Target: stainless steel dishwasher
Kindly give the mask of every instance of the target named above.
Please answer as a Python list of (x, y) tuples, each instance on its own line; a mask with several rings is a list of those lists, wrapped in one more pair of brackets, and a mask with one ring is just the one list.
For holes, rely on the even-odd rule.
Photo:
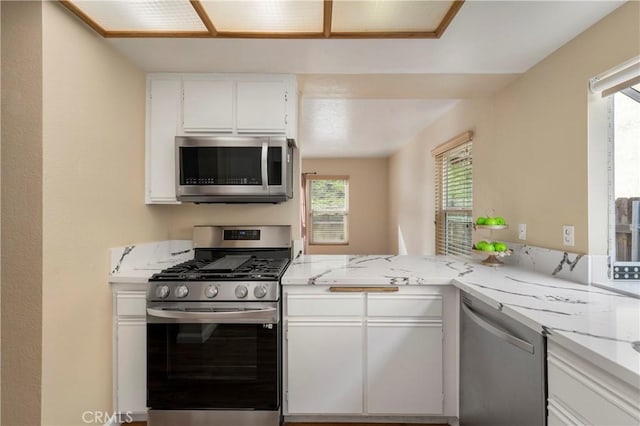
[(469, 294), (462, 292), (460, 306), (460, 426), (546, 426), (546, 342), (543, 336)]

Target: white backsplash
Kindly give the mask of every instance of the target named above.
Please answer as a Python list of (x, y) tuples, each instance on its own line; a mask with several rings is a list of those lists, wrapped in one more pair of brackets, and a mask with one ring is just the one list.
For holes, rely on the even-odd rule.
[(554, 276), (575, 282), (585, 284), (589, 284), (591, 280), (590, 273), (590, 256), (555, 250), (531, 246), (518, 243), (509, 242), (508, 245), (513, 251), (513, 255), (502, 258), (505, 264), (521, 267), (525, 269)]
[(171, 240), (167, 241), (144, 243), (129, 246), (110, 248), (110, 275), (113, 276), (130, 274), (136, 272), (151, 275), (148, 271), (155, 272), (176, 264), (193, 258), (192, 244), (190, 240)]

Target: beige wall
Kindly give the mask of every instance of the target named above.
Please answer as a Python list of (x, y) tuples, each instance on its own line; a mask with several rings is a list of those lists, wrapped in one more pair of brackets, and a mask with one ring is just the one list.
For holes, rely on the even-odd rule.
[(349, 175), (349, 210), (348, 225), (349, 245), (312, 245), (308, 247), (307, 254), (389, 254), (388, 234), (389, 212), (388, 208), (389, 198), (388, 163), (387, 158), (362, 159), (302, 159), (302, 170), (306, 173), (315, 172), (319, 175)]
[(35, 425), (40, 423), (41, 394), (42, 318), (42, 174), (42, 34), (40, 25), (30, 26), (41, 21), (41, 8), (38, 2), (2, 2), (2, 73), (2, 153), (1, 157), (2, 201), (2, 332), (2, 425)]
[(107, 283), (108, 267), (108, 248), (138, 242), (168, 239), (167, 224), (163, 211), (144, 206), (145, 73), (133, 66), (100, 37), (57, 3), (45, 1), (42, 5), (43, 48), (43, 138), (44, 174), (42, 190), (43, 204), (42, 222), (43, 228), (42, 397), (42, 423), (46, 425), (83, 425), (82, 412), (86, 410), (112, 411), (112, 314), (111, 291)]
[(435, 254), (435, 209), (435, 165), (431, 152), (434, 147), (468, 130), (474, 131), (474, 204), (477, 205), (478, 191), (478, 170), (483, 154), (477, 147), (489, 143), (493, 137), (492, 132), (493, 104), (491, 100), (461, 101), (449, 112), (435, 123), (424, 130), (409, 144), (389, 159), (390, 201), (389, 239), (391, 252), (401, 254)]
[[(502, 240), (517, 241), (517, 223), (527, 223), (527, 244), (563, 250), (561, 234), (563, 224), (575, 225), (575, 252), (589, 253), (588, 232), (588, 79), (597, 74), (640, 53), (640, 2), (627, 3), (539, 63), (493, 98), (482, 101), (465, 101), (424, 131), (415, 142), (396, 154), (391, 161), (391, 194), (399, 193), (391, 203), (391, 241), (398, 241), (398, 228), (403, 234), (408, 253), (433, 253), (433, 216), (428, 214), (434, 204), (428, 200), (421, 203), (402, 191), (408, 183), (409, 169), (425, 169), (425, 176), (433, 169), (429, 149), (464, 130), (475, 129), (474, 152), (474, 217), (492, 209), (506, 218), (513, 226), (499, 235)], [(430, 197), (434, 185), (427, 180), (418, 189), (419, 196)], [(600, 255), (604, 244), (591, 252)], [(606, 223), (593, 223), (592, 226), (606, 226)], [(416, 214), (416, 207), (426, 215)]]

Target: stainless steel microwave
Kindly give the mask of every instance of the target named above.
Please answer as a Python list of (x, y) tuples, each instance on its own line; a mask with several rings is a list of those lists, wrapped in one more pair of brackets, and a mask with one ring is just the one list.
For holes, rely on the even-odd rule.
[(179, 201), (199, 203), (280, 203), (292, 197), (293, 155), (293, 143), (284, 136), (229, 137), (177, 136), (175, 140), (176, 178), (176, 194)]

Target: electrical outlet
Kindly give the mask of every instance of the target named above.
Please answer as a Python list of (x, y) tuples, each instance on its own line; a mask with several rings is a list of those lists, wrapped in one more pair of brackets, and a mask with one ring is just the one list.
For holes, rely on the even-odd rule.
[(518, 227), (518, 238), (521, 240), (526, 240), (526, 224), (519, 224)]
[(564, 225), (563, 228), (563, 245), (568, 246), (573, 246), (575, 245), (574, 234), (574, 226), (572, 225)]

